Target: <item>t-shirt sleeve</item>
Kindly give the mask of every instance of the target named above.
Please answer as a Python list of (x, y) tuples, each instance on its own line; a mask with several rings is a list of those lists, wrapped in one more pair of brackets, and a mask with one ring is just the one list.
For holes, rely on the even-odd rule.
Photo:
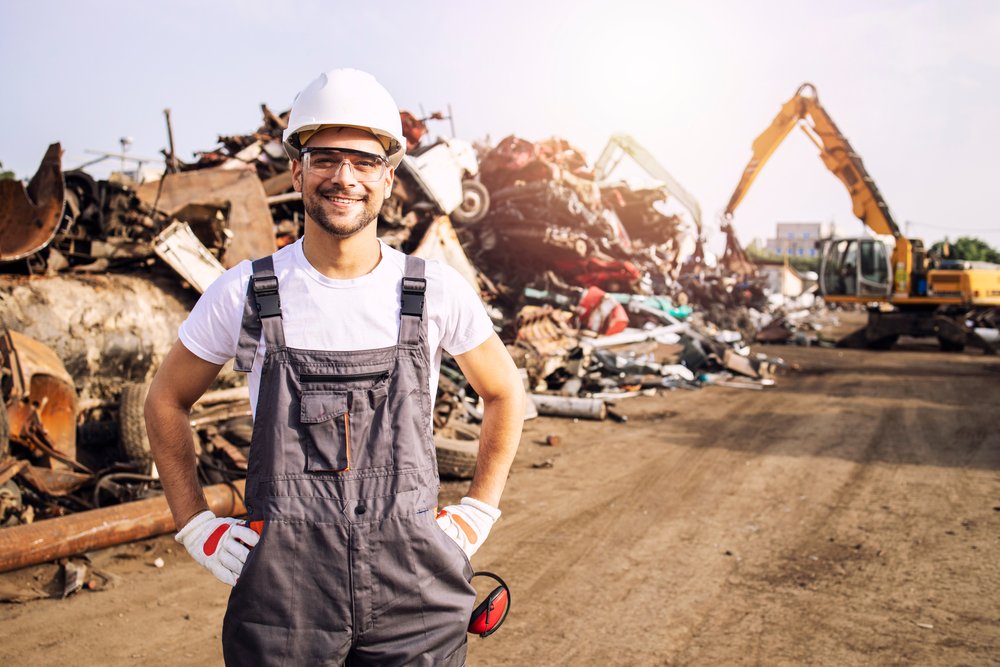
[(451, 355), (458, 355), (470, 351), (484, 342), (494, 333), (493, 325), (479, 295), (467, 281), (452, 267), (442, 264), (441, 269), (443, 291), (446, 305), (445, 319), (440, 346)]
[(246, 289), (250, 273), (250, 263), (245, 261), (230, 269), (209, 286), (179, 328), (178, 336), (183, 345), (191, 352), (200, 358), (214, 364), (223, 364), (234, 357), (237, 349)]

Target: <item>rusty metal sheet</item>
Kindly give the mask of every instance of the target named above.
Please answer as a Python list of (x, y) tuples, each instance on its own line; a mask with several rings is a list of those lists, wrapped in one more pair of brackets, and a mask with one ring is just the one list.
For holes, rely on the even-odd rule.
[(280, 194), (290, 193), (293, 188), (293, 179), (292, 172), (288, 170), (275, 175), (262, 182), (265, 193), (269, 198)]
[(20, 180), (0, 180), (0, 261), (11, 261), (24, 258), (38, 252), (51, 242), (59, 226), (65, 201), (65, 188), (61, 168), (61, 147), (58, 142), (49, 146), (37, 171), (26, 187)]
[(232, 240), (221, 259), (223, 266), (230, 268), (245, 259), (253, 259), (269, 255), (276, 251), (274, 225), (264, 188), (254, 171), (212, 168), (165, 175), (162, 182), (156, 181), (143, 184), (137, 190), (138, 198), (151, 207), (155, 202), (158, 209), (172, 216), (189, 204), (229, 202), (229, 228), (233, 234)]
[[(15, 383), (10, 399), (12, 408), (9, 413), (12, 439), (16, 439), (24, 431), (31, 412), (35, 412), (52, 446), (61, 454), (70, 459), (76, 459), (76, 433), (77, 399), (74, 382), (59, 357), (47, 346), (29, 337), (14, 331), (9, 331), (0, 338), (0, 356), (9, 368)], [(14, 409), (23, 403), (26, 398), (28, 410)], [(54, 460), (53, 465), (60, 465)]]
[(93, 480), (93, 475), (72, 472), (67, 470), (58, 470), (35, 466), (27, 465), (18, 473), (20, 477), (37, 490), (45, 494), (58, 497), (70, 494)]

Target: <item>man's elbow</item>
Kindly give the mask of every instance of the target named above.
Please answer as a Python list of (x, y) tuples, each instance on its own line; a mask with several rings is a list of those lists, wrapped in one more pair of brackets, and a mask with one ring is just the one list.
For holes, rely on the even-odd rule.
[(516, 381), (512, 386), (512, 396), (511, 400), (515, 403), (517, 409), (521, 415), (525, 415), (526, 409), (527, 395), (519, 374)]
[(163, 395), (163, 393), (154, 381), (147, 394), (144, 403), (144, 417), (147, 433), (153, 436), (149, 438), (151, 447), (155, 449), (160, 440), (155, 436), (161, 432), (163, 424), (169, 422), (169, 416), (171, 412), (170, 403)]
[(507, 406), (510, 411), (523, 416), (525, 410), (527, 397), (520, 374), (512, 364), (512, 372), (507, 373), (503, 381), (498, 383), (490, 394), (483, 396), (484, 404), (488, 405), (492, 403)]
[(164, 439), (161, 435), (172, 431), (175, 424), (181, 421), (186, 422), (190, 415), (191, 407), (176, 391), (172, 391), (170, 383), (164, 382), (157, 376), (151, 383), (143, 405), (146, 428), (152, 450), (156, 448)]

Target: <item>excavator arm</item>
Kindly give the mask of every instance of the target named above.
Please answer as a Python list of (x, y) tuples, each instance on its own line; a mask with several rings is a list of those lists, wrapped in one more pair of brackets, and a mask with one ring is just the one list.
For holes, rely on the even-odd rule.
[(629, 156), (651, 176), (662, 183), (668, 194), (677, 199), (691, 214), (699, 237), (702, 230), (700, 205), (694, 197), (660, 164), (658, 160), (631, 136), (623, 134), (616, 134), (611, 136), (594, 166), (595, 181), (602, 181), (616, 168), (625, 155)]
[(803, 83), (793, 97), (785, 103), (769, 127), (756, 138), (752, 145), (753, 154), (725, 210), (725, 218), (730, 219), (764, 165), (781, 143), (797, 125), (820, 150), (820, 156), (827, 168), (844, 184), (851, 196), (854, 214), (876, 234), (895, 236), (898, 241), (901, 237), (900, 230), (892, 218), (887, 205), (859, 156), (819, 102), (815, 87), (809, 83)]

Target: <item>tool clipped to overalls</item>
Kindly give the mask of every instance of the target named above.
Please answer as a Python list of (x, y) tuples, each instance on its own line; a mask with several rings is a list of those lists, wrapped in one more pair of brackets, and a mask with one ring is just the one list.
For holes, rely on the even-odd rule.
[(510, 608), (510, 590), (506, 583), (496, 574), (486, 571), (478, 571), (473, 574), (473, 578), (480, 576), (491, 578), (500, 584), (476, 607), (472, 613), (468, 629), (469, 633), (478, 635), (483, 638), (490, 636), (501, 626), (506, 618)]

